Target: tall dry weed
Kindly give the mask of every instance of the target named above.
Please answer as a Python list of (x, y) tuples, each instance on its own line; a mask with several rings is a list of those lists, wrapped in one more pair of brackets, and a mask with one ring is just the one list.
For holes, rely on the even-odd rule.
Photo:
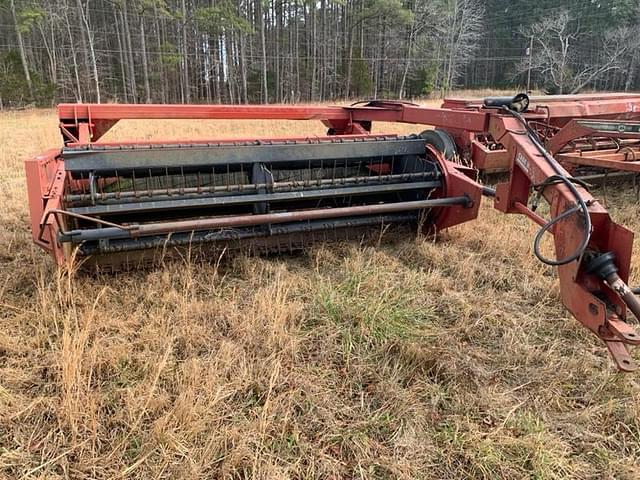
[[(188, 253), (155, 269), (100, 277), (58, 270), (30, 242), (22, 159), (58, 142), (55, 117), (49, 110), (1, 114), (0, 184), (3, 196), (0, 215), (0, 478), (310, 478), (615, 478), (640, 478), (640, 386), (635, 375), (622, 376), (614, 370), (603, 345), (573, 321), (560, 305), (555, 271), (535, 261), (530, 248), (534, 227), (518, 216), (503, 216), (485, 204), (479, 221), (450, 230), (436, 240), (393, 231), (359, 242), (315, 246), (300, 255), (279, 257), (219, 256), (203, 261)], [(322, 125), (298, 123), (161, 122), (134, 125), (140, 138), (285, 135), (323, 132)], [(606, 194), (614, 218), (639, 232), (640, 207), (629, 184), (609, 185)], [(633, 256), (633, 285), (639, 284), (640, 256)], [(123, 123), (111, 133), (113, 140), (132, 131)], [(395, 131), (409, 133), (416, 127), (394, 125)]]

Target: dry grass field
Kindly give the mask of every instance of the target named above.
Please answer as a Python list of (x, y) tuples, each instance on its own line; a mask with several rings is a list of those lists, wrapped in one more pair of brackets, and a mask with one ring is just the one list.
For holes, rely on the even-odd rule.
[[(400, 237), (391, 233), (379, 243), (370, 241), (315, 246), (296, 256), (173, 261), (153, 270), (98, 276), (58, 272), (44, 253), (31, 245), (22, 162), (25, 157), (60, 143), (53, 110), (0, 113), (0, 478), (112, 478), (393, 479), (397, 478), (640, 479), (640, 374), (623, 375), (616, 372), (603, 344), (572, 320), (560, 304), (554, 270), (537, 262), (530, 251), (534, 229), (524, 218), (500, 216), (488, 203), (482, 207), (481, 220), (446, 231), (437, 239)], [(196, 138), (323, 133), (322, 125), (286, 122), (211, 122), (128, 122), (117, 126), (108, 138)], [(617, 220), (640, 233), (640, 209), (629, 184), (608, 187), (605, 199)], [(640, 283), (640, 256), (634, 257), (635, 285)], [(412, 132), (412, 127), (395, 126), (395, 131)]]

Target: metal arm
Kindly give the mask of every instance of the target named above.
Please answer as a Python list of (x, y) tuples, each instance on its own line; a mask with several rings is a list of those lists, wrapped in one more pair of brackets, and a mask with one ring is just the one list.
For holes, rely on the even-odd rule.
[[(626, 345), (640, 345), (640, 336), (625, 320), (627, 307), (640, 319), (640, 305), (626, 284), (630, 267), (633, 233), (624, 227), (615, 223), (596, 199), (580, 184), (572, 180), (569, 174), (541, 145), (524, 120), (517, 113), (504, 111), (492, 113), (489, 132), (508, 149), (511, 160), (509, 183), (500, 184), (496, 190), (495, 207), (502, 212), (525, 214), (553, 235), (557, 261), (546, 262), (553, 265), (557, 264), (562, 301), (575, 318), (604, 341), (619, 368), (625, 371), (632, 371), (638, 368), (629, 354)], [(532, 188), (549, 203), (552, 220), (547, 222), (527, 206)]]
[[(538, 118), (540, 108), (522, 115), (512, 111), (484, 108), (480, 105), (465, 106), (469, 109), (443, 108), (435, 115), (432, 109), (416, 106), (379, 102), (373, 106), (352, 109), (353, 120), (381, 120), (432, 125), (447, 128), (451, 125), (442, 123), (442, 116), (449, 121), (457, 114), (466, 113), (468, 118), (456, 117), (464, 136), (472, 132), (484, 131), (505, 148), (510, 162), (510, 180), (498, 186), (495, 197), (495, 207), (502, 212), (524, 214), (542, 227), (534, 243), (536, 255), (544, 262), (557, 267), (563, 303), (576, 319), (604, 341), (618, 367), (624, 371), (635, 371), (638, 367), (627, 350), (627, 345), (640, 345), (640, 335), (625, 321), (627, 306), (640, 320), (640, 302), (627, 285), (630, 269), (633, 235), (631, 231), (613, 221), (604, 207), (547, 152), (533, 130), (528, 127), (527, 120)], [(596, 101), (587, 102), (589, 110), (572, 112), (577, 116), (635, 115), (636, 107), (629, 99), (606, 96)], [(540, 238), (547, 232), (553, 235), (556, 259), (546, 259), (539, 251)], [(544, 101), (551, 104), (544, 109), (559, 109), (558, 114), (583, 107), (572, 98), (569, 105), (561, 104), (564, 98), (544, 97)], [(534, 211), (540, 198), (546, 199), (550, 206), (551, 221), (546, 220)], [(538, 192), (530, 209), (528, 205), (532, 190)], [(459, 129), (450, 130), (455, 136)], [(628, 101), (624, 106), (620, 100)]]

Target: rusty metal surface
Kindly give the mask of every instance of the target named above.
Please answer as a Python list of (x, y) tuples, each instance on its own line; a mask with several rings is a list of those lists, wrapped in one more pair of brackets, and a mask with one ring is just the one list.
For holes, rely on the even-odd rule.
[[(616, 94), (532, 98), (530, 109), (521, 116), (461, 100), (447, 100), (444, 108), (430, 108), (398, 102), (377, 102), (344, 107), (264, 106), (61, 105), (58, 110), (67, 159), (52, 152), (27, 164), (33, 231), (39, 244), (52, 252), (59, 264), (69, 258), (72, 244), (91, 256), (88, 261), (116, 265), (158, 254), (141, 248), (171, 241), (175, 247), (191, 247), (194, 239), (224, 247), (244, 245), (269, 251), (294, 250), (315, 238), (347, 235), (386, 222), (411, 225), (426, 210), (429, 228), (444, 229), (476, 218), (482, 189), (475, 179), (475, 170), (445, 160), (444, 155), (420, 139), (369, 135), (373, 120), (440, 127), (451, 134), (465, 160), (497, 169), (503, 163), (510, 179), (496, 188), (495, 207), (505, 213), (523, 214), (542, 226), (538, 239), (544, 234), (553, 235), (556, 259), (539, 258), (557, 267), (562, 301), (571, 314), (605, 343), (620, 370), (631, 371), (637, 367), (625, 347), (640, 343), (634, 329), (624, 321), (629, 310), (638, 316), (640, 306), (627, 286), (634, 233), (613, 221), (602, 205), (545, 150), (543, 142), (556, 153), (559, 160), (568, 166), (576, 164), (636, 171), (640, 110), (640, 95)], [(219, 160), (209, 151), (212, 146), (190, 141), (182, 145), (162, 146), (154, 144), (101, 145), (95, 142), (120, 119), (190, 118), (319, 120), (335, 135), (300, 146), (280, 139), (273, 155), (264, 152), (265, 145), (232, 146), (222, 141)], [(617, 278), (603, 279), (584, 268), (586, 254), (615, 257)], [(227, 200), (210, 201), (209, 197), (253, 195), (247, 206), (224, 204)], [(534, 211), (539, 198), (550, 204), (550, 221)], [(166, 211), (149, 209), (159, 200), (168, 201)], [(286, 194), (280, 211), (270, 205), (281, 194)], [(252, 155), (233, 161), (245, 146)], [(164, 167), (166, 176), (176, 177), (162, 184), (159, 178)], [(436, 178), (418, 179), (417, 175), (436, 172)], [(209, 181), (200, 177), (214, 163)], [(315, 191), (316, 198), (302, 200), (306, 191)], [(288, 182), (291, 191), (273, 189)], [(364, 177), (371, 181), (363, 185), (352, 179)], [(76, 216), (77, 212), (90, 213), (96, 217)], [(219, 175), (228, 191), (220, 190)], [(299, 170), (290, 179), (287, 169)], [(126, 203), (141, 206), (127, 211)], [(346, 165), (335, 175), (339, 161)], [(187, 151), (196, 152), (196, 156), (182, 156)]]
[(74, 230), (60, 233), (63, 240), (77, 243), (102, 239), (111, 239), (137, 237), (156, 235), (167, 235), (182, 232), (192, 232), (215, 229), (221, 229), (259, 225), (267, 225), (291, 222), (300, 222), (324, 219), (333, 219), (356, 216), (374, 215), (398, 212), (407, 212), (441, 207), (460, 206), (468, 209), (473, 205), (469, 196), (460, 196), (407, 202), (402, 202), (335, 208), (328, 208), (311, 210), (289, 211), (265, 214), (251, 215), (234, 215), (230, 216), (141, 224), (132, 224), (124, 226), (113, 226), (101, 228)]
[[(490, 131), (495, 138), (500, 138), (506, 149), (514, 154), (509, 181), (498, 186), (496, 194), (496, 207), (506, 213), (527, 213), (531, 188), (546, 185), (540, 192), (550, 205), (552, 218), (562, 218), (549, 229), (554, 238), (556, 254), (560, 259), (578, 250), (588, 234), (586, 247), (590, 252), (609, 253), (616, 258), (616, 267), (623, 283), (628, 281), (633, 235), (629, 230), (615, 223), (595, 198), (579, 184), (575, 184), (575, 193), (565, 183), (547, 182), (559, 175), (569, 178), (569, 174), (549, 154), (543, 155), (532, 137), (522, 134), (523, 123), (510, 115), (500, 115), (493, 118)], [(631, 360), (625, 345), (636, 345), (635, 337), (629, 337), (628, 332), (623, 335), (609, 325), (619, 317), (624, 318), (628, 302), (619, 296), (605, 281), (586, 271), (583, 264), (584, 253), (573, 261), (558, 265), (562, 302), (578, 321), (605, 342), (618, 367), (626, 371), (634, 370), (636, 366)], [(586, 224), (586, 219), (576, 208), (576, 193), (587, 208), (591, 229)], [(549, 223), (529, 215), (535, 221)], [(576, 212), (568, 216), (565, 212)]]
[(557, 157), (561, 162), (567, 165), (586, 167), (595, 167), (611, 171), (611, 170), (629, 172), (640, 173), (640, 149), (636, 148), (632, 149), (631, 148), (624, 150), (605, 150), (570, 152), (558, 154)]
[[(108, 145), (68, 145), (57, 160), (66, 174), (66, 188), (58, 197), (59, 206), (45, 212), (40, 223), (40, 237), (53, 239), (44, 246), (52, 250), (66, 250), (65, 255), (56, 257), (60, 263), (70, 256), (69, 245), (79, 245), (78, 254), (91, 256), (150, 249), (201, 243), (254, 243), (260, 239), (274, 236), (286, 241), (286, 232), (301, 238), (305, 233), (316, 235), (322, 230), (359, 228), (384, 221), (390, 224), (414, 222), (419, 216), (424, 229), (444, 228), (476, 217), (480, 201), (480, 187), (428, 146), (418, 136), (402, 137), (395, 135), (355, 136), (245, 141), (188, 142), (184, 144), (163, 143)], [(112, 154), (118, 170), (98, 156)], [(142, 168), (140, 158), (130, 158), (135, 152), (147, 160)], [(173, 162), (172, 169), (167, 168), (166, 159)], [(245, 147), (252, 151), (240, 152)]]
[(64, 148), (63, 153), (66, 170), (75, 176), (96, 172), (104, 175), (113, 174), (118, 171), (137, 171), (146, 172), (150, 169), (191, 169), (206, 166), (234, 166), (251, 164), (257, 162), (272, 164), (303, 161), (316, 162), (337, 159), (353, 161), (368, 157), (383, 157), (393, 155), (413, 155), (424, 153), (424, 143), (419, 137), (373, 138), (367, 139), (337, 139), (306, 142), (240, 142), (231, 145), (205, 144), (177, 145), (171, 143), (158, 145), (152, 144), (127, 147), (109, 147), (98, 145), (84, 147)]
[(417, 230), (414, 221), (409, 216), (406, 222), (399, 222), (393, 230), (387, 230), (384, 223), (374, 224), (367, 226), (355, 226), (348, 228), (331, 228), (298, 233), (291, 233), (254, 238), (248, 241), (243, 239), (232, 239), (221, 242), (207, 242), (193, 243), (188, 241), (159, 248), (147, 249), (128, 249), (103, 253), (96, 252), (81, 259), (83, 269), (107, 273), (113, 273), (128, 270), (153, 267), (168, 261), (190, 259), (198, 261), (211, 262), (230, 255), (240, 253), (251, 255), (272, 255), (295, 254), (316, 244), (356, 241), (360, 243), (367, 242), (378, 244), (383, 230), (387, 241), (397, 241), (416, 235)]
[(394, 182), (435, 179), (440, 176), (435, 172), (419, 172), (417, 173), (408, 173), (360, 176), (321, 179), (310, 181), (303, 180), (283, 181), (275, 181), (268, 183), (234, 184), (215, 185), (211, 182), (205, 185), (200, 185), (192, 187), (179, 187), (155, 189), (151, 188), (140, 188), (132, 190), (122, 190), (107, 192), (103, 191), (96, 191), (94, 195), (90, 193), (66, 194), (63, 200), (70, 206), (85, 204), (108, 203), (114, 201), (120, 203), (129, 200), (139, 202), (147, 200), (152, 201), (159, 199), (179, 196), (183, 198), (196, 198), (222, 192), (227, 193), (233, 192), (254, 193), (268, 187), (272, 191), (288, 191), (294, 189), (304, 190), (335, 186), (337, 184), (343, 185), (364, 184), (374, 185)]
[[(625, 166), (594, 154), (581, 163), (575, 154), (579, 152), (595, 151), (601, 148), (596, 144), (602, 140), (613, 139), (619, 146), (623, 139), (638, 138), (638, 119), (640, 119), (640, 95), (629, 93), (612, 93), (607, 94), (558, 95), (552, 96), (533, 96), (528, 111), (522, 114), (531, 124), (539, 126), (539, 134), (547, 143), (548, 148), (553, 154), (562, 151), (571, 155), (572, 164), (625, 170)], [(459, 143), (459, 147), (468, 155), (475, 166), (485, 172), (509, 171), (509, 153), (503, 148), (494, 148), (484, 135), (478, 135), (472, 143), (466, 142)], [(483, 99), (468, 99), (446, 98), (441, 106), (445, 109), (471, 112), (483, 111)]]
[(334, 188), (296, 190), (285, 192), (215, 196), (191, 199), (178, 198), (159, 201), (133, 202), (68, 208), (68, 211), (85, 215), (100, 215), (124, 213), (138, 213), (168, 210), (176, 211), (181, 209), (254, 204), (261, 202), (275, 203), (294, 200), (315, 200), (331, 198), (342, 196), (357, 196), (408, 191), (414, 190), (423, 191), (440, 186), (440, 182), (436, 181), (426, 182), (383, 183), (377, 185), (353, 186)]
[[(375, 215), (326, 220), (319, 220), (278, 224), (254, 226), (239, 228), (216, 229), (182, 232), (175, 232), (169, 235), (157, 235), (129, 237), (113, 241), (93, 243), (85, 242), (80, 244), (79, 249), (80, 255), (87, 256), (109, 253), (131, 252), (140, 250), (187, 246), (196, 246), (202, 244), (217, 244), (221, 249), (231, 244), (237, 247), (242, 243), (246, 243), (250, 246), (263, 241), (270, 237), (274, 237), (284, 244), (288, 242), (288, 236), (293, 235), (302, 240), (305, 235), (316, 235), (323, 232), (332, 231), (360, 229), (371, 227), (385, 228), (391, 225), (417, 224), (419, 214), (414, 212), (397, 214)], [(273, 240), (272, 245), (276, 246), (277, 242)]]

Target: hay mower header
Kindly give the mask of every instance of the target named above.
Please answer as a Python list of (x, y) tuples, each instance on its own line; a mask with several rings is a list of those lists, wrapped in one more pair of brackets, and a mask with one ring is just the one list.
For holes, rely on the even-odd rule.
[[(529, 98), (523, 95), (512, 98), (495, 98), (480, 102), (447, 100), (444, 108), (428, 108), (400, 102), (372, 101), (345, 107), (269, 106), (102, 105), (65, 104), (58, 107), (64, 145), (25, 162), (34, 241), (52, 254), (59, 265), (75, 258), (103, 269), (119, 269), (153, 261), (158, 251), (206, 246), (274, 251), (299, 249), (309, 241), (348, 237), (382, 225), (409, 224), (431, 233), (477, 218), (482, 194), (492, 196), (498, 211), (525, 215), (541, 227), (533, 245), (536, 256), (547, 264), (557, 266), (563, 303), (576, 319), (604, 341), (620, 370), (631, 371), (638, 368), (625, 347), (640, 344), (640, 335), (626, 322), (627, 308), (640, 318), (640, 304), (628, 286), (633, 233), (612, 221), (605, 209), (551, 154), (580, 156), (583, 147), (591, 152), (611, 147), (635, 153), (640, 135), (638, 125), (633, 122), (640, 109), (640, 97), (623, 95)], [(167, 141), (106, 143), (98, 141), (119, 119), (228, 119), (319, 120), (329, 129), (325, 137), (312, 137), (171, 142)], [(461, 163), (462, 158), (478, 166), (500, 164), (510, 172), (509, 180), (493, 190), (476, 183), (476, 170)], [(373, 121), (397, 122), (438, 127), (416, 135), (370, 134)], [(556, 258), (545, 258), (540, 250), (541, 239), (546, 232), (553, 234)], [(544, 219), (534, 211), (541, 197), (549, 203), (551, 220)]]

